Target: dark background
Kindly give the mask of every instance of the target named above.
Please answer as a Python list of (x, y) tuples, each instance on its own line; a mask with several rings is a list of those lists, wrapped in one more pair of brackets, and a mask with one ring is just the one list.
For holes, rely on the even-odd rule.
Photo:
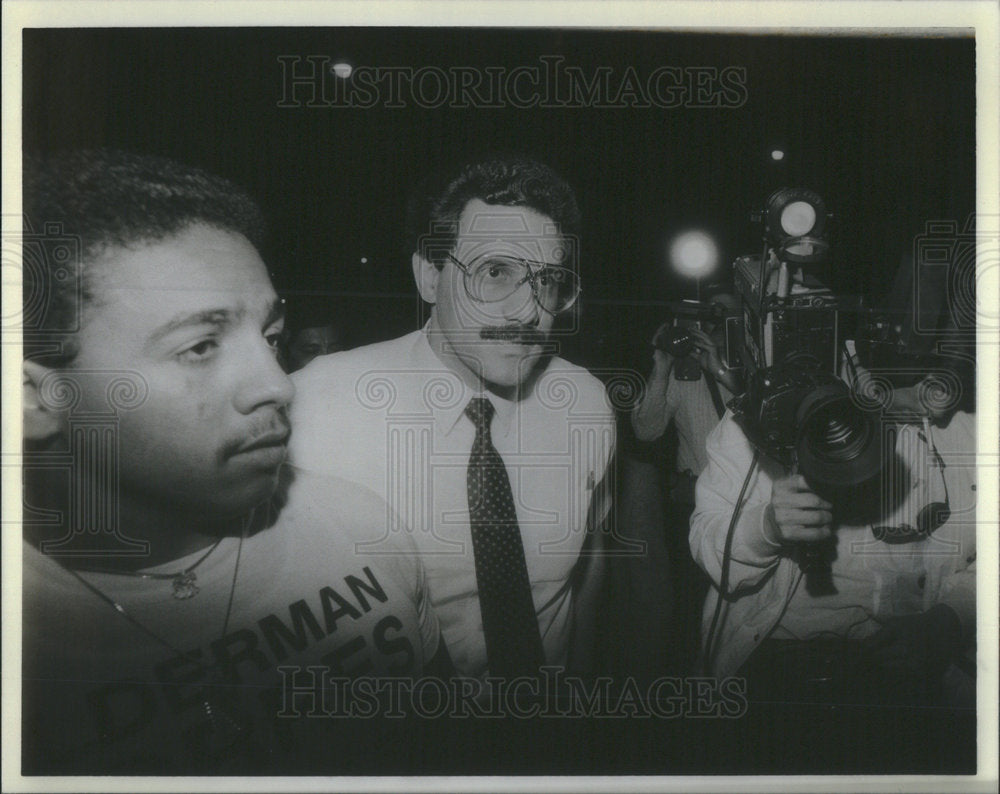
[[(490, 29), (239, 29), (28, 30), (24, 35), (24, 147), (38, 154), (69, 147), (113, 146), (164, 155), (210, 169), (244, 185), (261, 201), (272, 232), (265, 252), (280, 290), (292, 301), (323, 294), (350, 322), (354, 344), (388, 338), (416, 328), (424, 315), (412, 283), (404, 224), (406, 198), (417, 181), (463, 157), (490, 149), (519, 150), (552, 164), (576, 188), (584, 214), (581, 264), (584, 287), (579, 333), (563, 339), (567, 358), (600, 370), (648, 367), (650, 336), (665, 314), (665, 301), (692, 294), (690, 286), (667, 278), (665, 243), (672, 232), (693, 224), (711, 230), (722, 246), (722, 261), (759, 252), (761, 231), (748, 218), (778, 186), (804, 186), (821, 193), (834, 216), (832, 257), (823, 279), (837, 291), (884, 305), (926, 222), (946, 219), (962, 227), (975, 205), (975, 41), (970, 37), (937, 38), (745, 35), (635, 31)], [(967, 727), (935, 714), (803, 711), (790, 716), (779, 704), (741, 719), (605, 720), (519, 721), (407, 725), (365, 738), (364, 726), (342, 726), (359, 736), (330, 746), (342, 772), (561, 773), (969, 771), (976, 762)], [(539, 56), (559, 56), (591, 77), (599, 67), (610, 67), (616, 79), (631, 65), (642, 79), (659, 66), (745, 68), (747, 102), (736, 108), (385, 108), (284, 108), (281, 57), (311, 55), (370, 66), (541, 66)], [(386, 752), (386, 747), (413, 747), (414, 736), (423, 737), (420, 753)], [(769, 157), (775, 146), (787, 152), (780, 164)]]
[[(928, 219), (964, 222), (974, 208), (975, 41), (970, 37), (933, 38), (746, 35), (566, 29), (207, 28), (199, 29), (29, 30), (24, 33), (24, 145), (36, 153), (77, 146), (117, 146), (165, 155), (208, 168), (246, 186), (262, 203), (272, 229), (266, 255), (285, 294), (329, 294), (350, 323), (354, 344), (387, 338), (415, 328), (423, 316), (412, 282), (403, 224), (406, 199), (416, 181), (464, 156), (492, 149), (523, 151), (551, 164), (576, 187), (583, 211), (581, 332), (564, 340), (566, 356), (592, 367), (647, 366), (648, 339), (663, 315), (663, 301), (691, 294), (690, 286), (667, 277), (666, 242), (670, 233), (691, 223), (711, 230), (721, 245), (724, 265), (740, 254), (759, 253), (760, 230), (748, 218), (777, 186), (804, 186), (820, 192), (834, 216), (832, 258), (823, 278), (836, 291), (864, 296), (871, 304), (884, 303), (897, 272)], [(539, 56), (559, 56), (588, 75), (610, 66), (615, 86), (629, 65), (644, 80), (656, 67), (741, 67), (746, 73), (746, 102), (738, 108), (420, 108), (280, 107), (285, 81), (279, 57), (314, 55), (370, 66), (541, 66)], [(787, 152), (776, 164), (768, 154), (777, 145)]]

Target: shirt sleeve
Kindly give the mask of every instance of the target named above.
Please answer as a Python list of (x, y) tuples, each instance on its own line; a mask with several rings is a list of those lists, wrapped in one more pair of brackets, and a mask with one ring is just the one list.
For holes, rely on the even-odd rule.
[(631, 421), (636, 438), (641, 441), (652, 441), (660, 437), (665, 431), (677, 408), (676, 389), (672, 388), (674, 381), (671, 376), (672, 368), (662, 372), (658, 369), (659, 365), (654, 365), (654, 369), (647, 380), (643, 400), (632, 410)]
[(331, 448), (328, 442), (328, 431), (330, 399), (321, 374), (321, 364), (314, 361), (311, 365), (291, 375), (296, 391), (290, 410), (290, 419), (293, 430), (290, 441), (289, 451), (291, 462), (300, 469), (323, 474), (332, 474), (327, 464)]
[(393, 543), (394, 553), (390, 556), (397, 563), (397, 575), (401, 582), (406, 582), (406, 591), (410, 596), (416, 612), (420, 637), (423, 665), (427, 665), (436, 654), (442, 639), (439, 621), (430, 597), (425, 567), (408, 528), (401, 521), (397, 515), (395, 519), (394, 528), (391, 537), (395, 539)]
[[(934, 437), (938, 444), (938, 451), (945, 460), (945, 475), (951, 512), (949, 519), (932, 537), (932, 541), (940, 534), (942, 541), (956, 544), (957, 554), (943, 556), (943, 562), (948, 570), (942, 578), (937, 600), (953, 609), (962, 624), (962, 643), (967, 648), (974, 645), (976, 634), (976, 537), (977, 523), (976, 482), (977, 460), (976, 455), (975, 414), (957, 413), (946, 430), (935, 430)], [(941, 555), (933, 555), (931, 562), (941, 559)]]
[[(726, 538), (742, 485), (752, 464), (753, 452), (745, 436), (729, 413), (708, 436), (706, 447), (709, 463), (696, 483), (696, 505), (691, 519), (690, 544), (694, 558), (719, 589)], [(778, 564), (780, 547), (770, 542), (764, 533), (765, 511), (770, 499), (771, 479), (759, 463), (754, 470), (734, 531), (727, 589), (731, 594), (755, 588), (772, 573)]]

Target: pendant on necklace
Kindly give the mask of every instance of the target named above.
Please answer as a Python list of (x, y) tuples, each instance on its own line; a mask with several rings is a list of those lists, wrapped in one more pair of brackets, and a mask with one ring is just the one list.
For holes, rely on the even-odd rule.
[(194, 597), (200, 590), (195, 583), (196, 579), (196, 574), (192, 571), (189, 571), (180, 573), (172, 579), (173, 595), (174, 599), (185, 600)]

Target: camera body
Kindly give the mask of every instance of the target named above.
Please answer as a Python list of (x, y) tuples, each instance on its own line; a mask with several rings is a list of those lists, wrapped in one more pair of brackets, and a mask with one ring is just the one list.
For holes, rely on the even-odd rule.
[(746, 391), (733, 400), (733, 411), (742, 419), (742, 425), (751, 443), (760, 448), (767, 450), (768, 454), (786, 466), (792, 465), (797, 436), (794, 420), (800, 406), (808, 393), (827, 381), (818, 370), (777, 367), (766, 370), (759, 370), (759, 376), (751, 378)]
[(738, 257), (733, 266), (735, 287), (742, 306), (741, 358), (746, 370), (746, 391), (730, 403), (736, 419), (753, 445), (786, 467), (802, 474), (815, 492), (832, 496), (873, 481), (882, 469), (879, 416), (858, 406), (841, 377), (844, 362), (843, 317), (860, 309), (860, 299), (835, 294), (816, 275), (826, 258), (825, 224), (829, 217), (820, 198), (810, 191), (785, 189), (769, 197), (762, 255)]
[(654, 341), (654, 346), (675, 359), (673, 373), (676, 380), (693, 381), (700, 379), (702, 375), (699, 362), (692, 354), (695, 349), (694, 340), (688, 329), (692, 327), (701, 327), (702, 323), (710, 323), (714, 328), (721, 323), (726, 323), (726, 344), (721, 356), (726, 367), (732, 369), (739, 368), (739, 348), (737, 342), (738, 336), (731, 332), (730, 327), (739, 328), (739, 314), (720, 302), (683, 300), (668, 303), (667, 322), (672, 325)]
[(685, 326), (675, 325), (666, 332), (666, 337), (661, 343), (660, 349), (674, 357), (679, 358), (687, 356), (693, 351), (694, 346), (692, 337)]
[(748, 389), (730, 403), (734, 414), (752, 444), (787, 467), (799, 470), (816, 492), (830, 499), (843, 495), (846, 489), (858, 487), (871, 482), (882, 469), (882, 447), (880, 441), (880, 426), (877, 413), (860, 409), (853, 401), (848, 386), (837, 377), (814, 366), (797, 366), (793, 362), (757, 371), (749, 380)]
[[(780, 299), (774, 291), (777, 273), (762, 274), (761, 257), (743, 256), (735, 261), (733, 267), (736, 290), (742, 304), (742, 334), (740, 342), (740, 357), (750, 376), (761, 369), (795, 359), (802, 365), (808, 364), (836, 375), (839, 370), (843, 313), (859, 305), (858, 300), (835, 295), (816, 278), (804, 274), (801, 283), (792, 288), (788, 296)], [(767, 281), (762, 291), (762, 279)]]

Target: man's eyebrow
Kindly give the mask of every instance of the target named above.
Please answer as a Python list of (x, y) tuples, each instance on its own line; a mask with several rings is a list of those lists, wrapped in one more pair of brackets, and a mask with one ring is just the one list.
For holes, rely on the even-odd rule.
[[(154, 344), (168, 335), (180, 329), (205, 325), (210, 325), (222, 328), (239, 320), (246, 314), (245, 309), (241, 308), (236, 310), (228, 309), (209, 309), (192, 313), (183, 313), (175, 316), (154, 330), (149, 337), (148, 344)], [(269, 326), (285, 316), (285, 306), (281, 298), (275, 298), (269, 307), (264, 326)]]
[(280, 298), (275, 298), (270, 307), (264, 324), (264, 328), (271, 325), (279, 320), (284, 319), (286, 313), (286, 309), (284, 300)]
[(211, 325), (221, 327), (233, 322), (243, 311), (237, 312), (227, 309), (210, 309), (202, 311), (177, 315), (158, 327), (150, 334), (148, 343), (152, 345), (175, 331), (183, 328), (204, 325)]

